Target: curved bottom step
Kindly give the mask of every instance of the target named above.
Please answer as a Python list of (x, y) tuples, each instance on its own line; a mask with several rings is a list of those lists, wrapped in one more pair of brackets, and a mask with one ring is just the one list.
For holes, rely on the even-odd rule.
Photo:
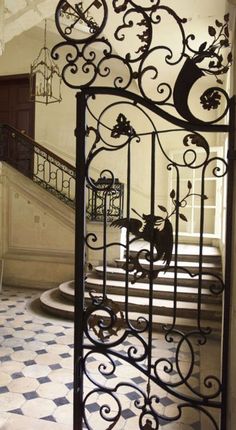
[[(44, 292), (40, 297), (40, 301), (42, 308), (49, 312), (50, 314), (73, 320), (74, 316), (74, 305), (64, 298), (61, 292), (61, 290), (68, 292), (71, 288), (72, 292), (73, 290), (72, 284), (68, 285), (74, 281), (70, 281), (62, 284), (57, 288), (52, 289)], [(164, 325), (170, 325), (173, 323), (173, 319), (171, 317), (164, 315), (153, 315), (153, 331), (162, 331)], [(180, 329), (187, 330), (191, 330), (196, 327), (196, 319), (177, 317), (176, 326)], [(221, 325), (219, 321), (202, 320), (202, 327), (211, 327), (214, 334), (218, 334), (221, 329)], [(129, 315), (129, 320), (131, 324), (137, 325), (137, 321), (140, 316), (144, 317), (147, 321), (149, 319), (149, 315), (144, 313), (130, 312)]]
[(72, 279), (71, 281), (67, 281), (61, 284), (60, 284), (58, 288), (60, 293), (64, 298), (70, 302), (74, 302), (75, 291), (74, 290), (74, 282)]
[(40, 299), (40, 303), (43, 309), (54, 315), (64, 317), (62, 318), (73, 319), (74, 317), (74, 305), (65, 300), (60, 291), (59, 288), (53, 288), (55, 289), (48, 290), (41, 294)]

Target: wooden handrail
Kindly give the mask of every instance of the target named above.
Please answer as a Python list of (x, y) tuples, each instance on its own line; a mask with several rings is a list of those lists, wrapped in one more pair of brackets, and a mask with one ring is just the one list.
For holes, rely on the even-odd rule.
[(62, 164), (64, 164), (66, 167), (75, 172), (75, 166), (74, 166), (63, 159), (62, 158), (43, 146), (35, 141), (25, 133), (20, 132), (19, 130), (7, 124), (0, 124), (0, 129), (6, 129), (11, 131), (17, 135), (18, 135), (23, 139), (27, 141), (28, 143), (34, 147), (36, 147), (42, 151), (43, 151), (56, 160)]

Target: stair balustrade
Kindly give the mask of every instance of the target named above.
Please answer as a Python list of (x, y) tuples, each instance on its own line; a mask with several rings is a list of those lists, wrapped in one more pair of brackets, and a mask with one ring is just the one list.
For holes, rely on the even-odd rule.
[[(76, 171), (75, 167), (38, 143), (24, 133), (7, 124), (2, 124), (0, 127), (0, 160), (5, 162), (29, 178), (59, 199), (71, 207), (75, 208), (75, 187)], [(123, 213), (124, 185), (120, 183), (117, 178), (109, 193), (106, 192), (107, 183), (106, 179), (102, 178), (95, 183), (97, 187), (95, 191), (88, 187), (87, 218), (91, 221), (101, 221), (103, 218), (103, 212), (105, 203), (105, 199), (109, 198), (109, 205), (106, 200), (107, 210), (107, 220), (112, 221), (121, 217)], [(91, 192), (93, 197), (91, 199)]]
[(75, 204), (75, 182), (76, 172), (75, 167), (70, 164), (49, 150), (37, 143), (24, 133), (23, 133), (11, 126), (4, 124), (0, 126), (0, 161), (4, 161), (48, 191), (68, 205), (74, 208)]

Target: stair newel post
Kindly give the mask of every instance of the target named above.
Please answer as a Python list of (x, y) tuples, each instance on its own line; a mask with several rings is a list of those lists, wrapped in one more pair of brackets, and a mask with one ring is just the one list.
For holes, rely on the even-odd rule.
[(75, 300), (74, 323), (74, 416), (73, 430), (81, 430), (83, 425), (83, 372), (84, 368), (83, 359), (84, 303), (85, 273), (85, 245), (84, 241), (85, 235), (85, 218), (86, 214), (85, 203), (85, 180), (86, 176), (85, 161), (85, 143), (86, 125), (85, 121), (86, 101), (85, 93), (82, 91), (77, 94), (77, 114), (75, 135), (76, 137), (76, 177), (75, 232)]

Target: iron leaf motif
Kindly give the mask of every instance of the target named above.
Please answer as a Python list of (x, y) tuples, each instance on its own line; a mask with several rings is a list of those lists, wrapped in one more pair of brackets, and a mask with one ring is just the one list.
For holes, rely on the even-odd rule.
[(130, 123), (124, 115), (120, 113), (118, 117), (117, 118), (117, 123), (113, 128), (111, 133), (111, 137), (115, 138), (119, 138), (122, 135), (124, 135), (131, 138), (132, 136), (133, 138), (136, 134), (135, 130), (134, 129), (130, 124)]
[(205, 138), (201, 135), (197, 134), (191, 134), (187, 134), (184, 138), (183, 141), (184, 146), (188, 147), (191, 145), (195, 145), (200, 148), (201, 148), (206, 152), (207, 156), (209, 155), (209, 151), (210, 151), (208, 143)]
[[(215, 22), (216, 27), (210, 25), (208, 28), (208, 33), (213, 39), (212, 43), (209, 44), (205, 42), (201, 44), (198, 50), (193, 57), (193, 61), (197, 64), (201, 63), (204, 59), (209, 58), (211, 59), (208, 65), (208, 69), (204, 68), (204, 72), (215, 75), (216, 77), (220, 74), (228, 73), (227, 72), (232, 62), (232, 53), (228, 54), (225, 60), (222, 54), (222, 49), (228, 48), (230, 46), (229, 41), (229, 28), (228, 24), (229, 18), (229, 14), (224, 15), (224, 24), (217, 20)], [(218, 79), (216, 80), (220, 83)]]
[(113, 0), (113, 7), (116, 13), (120, 13), (121, 12), (126, 11), (129, 0)]

